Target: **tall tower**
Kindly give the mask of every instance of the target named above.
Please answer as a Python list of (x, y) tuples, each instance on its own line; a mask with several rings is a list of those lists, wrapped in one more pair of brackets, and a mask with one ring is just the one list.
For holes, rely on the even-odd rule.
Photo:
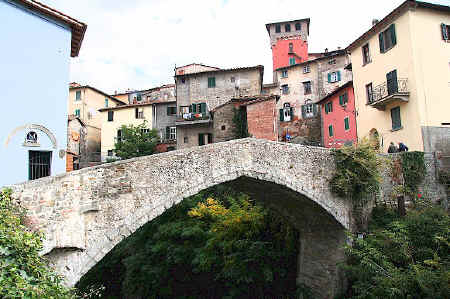
[(273, 62), (274, 82), (276, 81), (276, 69), (303, 62), (308, 60), (308, 42), (310, 18), (266, 24), (266, 28), (270, 37), (270, 41), (271, 45)]

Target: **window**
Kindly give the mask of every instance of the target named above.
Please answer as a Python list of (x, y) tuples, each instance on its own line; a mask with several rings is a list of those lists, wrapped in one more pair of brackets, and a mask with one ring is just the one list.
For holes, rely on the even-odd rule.
[(79, 158), (80, 157), (75, 157), (74, 155), (73, 160), (72, 166), (73, 170), (78, 170), (80, 169)]
[(141, 134), (146, 134), (150, 133), (150, 129), (148, 128), (143, 128), (145, 129), (141, 129)]
[[(312, 103), (308, 103), (304, 105), (302, 105), (302, 118), (304, 119), (314, 117), (316, 114), (317, 116), (317, 105)], [(307, 100), (307, 102), (310, 102), (310, 100)]]
[(303, 68), (303, 72), (304, 74), (309, 73), (310, 73), (310, 65), (305, 65)]
[(332, 59), (327, 62), (331, 65), (335, 65), (336, 63), (336, 59)]
[(74, 114), (76, 115), (74, 116), (80, 117), (80, 109), (76, 109)]
[(301, 23), (297, 22), (299, 23), (295, 23), (295, 29), (296, 31), (300, 31), (301, 29)]
[(293, 47), (293, 43), (289, 43), (289, 53), (293, 53), (294, 52)]
[(221, 128), (222, 131), (226, 130), (226, 126), (224, 125), (222, 125)]
[(123, 141), (122, 135), (122, 131), (120, 128), (117, 132), (117, 139), (116, 137), (117, 143), (119, 143)]
[(108, 103), (109, 105), (107, 97), (105, 100), (105, 107), (108, 108)]
[(77, 92), (76, 90), (76, 95), (75, 100), (78, 100), (76, 101), (81, 100), (81, 92), (79, 89)]
[(311, 81), (306, 81), (308, 82), (303, 82), (304, 88), (304, 92), (305, 96), (307, 94), (311, 94), (312, 90)]
[(190, 107), (191, 106), (180, 106), (180, 116), (184, 118), (188, 118), (189, 117)]
[(169, 107), (168, 105), (167, 110), (167, 115), (176, 115), (176, 108), (175, 106), (171, 106)]
[(374, 99), (373, 98), (373, 90), (372, 83), (370, 83), (366, 85), (366, 91), (367, 99), (367, 103), (372, 103)]
[(289, 103), (285, 103), (284, 106), (284, 108), (280, 109), (280, 121), (284, 122), (288, 122), (292, 120), (293, 116), (293, 108), (289, 106), (291, 105)]
[(276, 33), (280, 33), (281, 31), (281, 25), (280, 24), (276, 24), (275, 27), (275, 31)]
[(176, 128), (175, 126), (171, 127), (167, 126), (169, 127), (166, 127), (166, 139), (171, 140), (176, 140)]
[(29, 151), (29, 155), (28, 174), (29, 180), (33, 180), (52, 175), (51, 174), (51, 164), (52, 152), (48, 151)]
[(447, 25), (443, 23), (441, 25), (441, 31), (443, 40), (448, 41), (450, 41), (450, 25)]
[(108, 111), (108, 114), (107, 119), (109, 122), (113, 121), (114, 111)]
[(233, 83), (235, 82), (235, 77), (233, 76), (231, 77), (230, 78), (230, 82)]
[(185, 80), (186, 82), (185, 77), (182, 77), (181, 79), (181, 83), (184, 84), (185, 84)]
[(330, 125), (328, 127), (329, 137), (333, 137), (334, 136), (333, 127), (334, 126)]
[(201, 146), (207, 144), (213, 143), (213, 137), (211, 133), (201, 133), (198, 135), (199, 139), (199, 146)]
[(208, 88), (214, 88), (216, 86), (215, 77), (209, 77), (208, 80)]
[(107, 154), (108, 157), (112, 157), (113, 155), (113, 150), (109, 150), (108, 149)]
[(197, 114), (201, 113), (205, 115), (206, 115), (206, 103), (195, 103), (190, 106), (189, 107), (191, 113)]
[(392, 130), (398, 130), (402, 128), (401, 122), (400, 111), (400, 107), (396, 107), (391, 109), (392, 128)]
[(369, 47), (369, 44), (367, 44), (362, 47), (363, 63), (363, 65), (365, 65), (371, 62)]
[(380, 53), (384, 53), (386, 52), (396, 45), (396, 39), (395, 24), (391, 24), (387, 29), (379, 34)]
[(285, 30), (286, 32), (290, 32), (291, 30), (291, 25), (289, 24), (285, 24)]
[(340, 71), (336, 71), (334, 72), (328, 73), (328, 82), (331, 83), (337, 82), (341, 80), (341, 76)]
[(288, 70), (282, 70), (281, 77), (283, 78), (287, 78), (288, 76)]
[(348, 102), (348, 94), (346, 91), (345, 93), (339, 96), (339, 104), (342, 106), (346, 105)]
[(349, 118), (350, 117), (346, 117), (345, 119), (344, 117), (344, 127), (345, 131), (348, 131), (350, 129)]
[(289, 65), (295, 65), (296, 63), (296, 61), (294, 57), (290, 57), (289, 60)]
[(332, 112), (333, 111), (332, 102), (330, 101), (329, 103), (328, 101), (325, 105), (325, 113), (327, 114)]
[(398, 86), (397, 75), (397, 71), (395, 70), (392, 71), (386, 74), (387, 83), (388, 95), (390, 95), (394, 94), (398, 92)]
[(144, 113), (143, 108), (135, 108), (135, 118), (138, 119), (144, 119)]
[(282, 94), (289, 94), (289, 88), (288, 84), (285, 84), (281, 86), (282, 92)]
[(188, 137), (184, 137), (183, 141), (185, 142), (183, 143), (188, 143)]

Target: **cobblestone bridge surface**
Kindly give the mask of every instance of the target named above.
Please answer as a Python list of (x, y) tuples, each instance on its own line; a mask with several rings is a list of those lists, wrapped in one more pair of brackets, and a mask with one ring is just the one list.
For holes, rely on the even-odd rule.
[(300, 252), (298, 264), (298, 280), (313, 287), (320, 298), (330, 298), (343, 284), (335, 264), (343, 259), (342, 246), (346, 241), (345, 230), (354, 228), (350, 203), (331, 194), (328, 182), (334, 170), (334, 160), (330, 151), (326, 149), (247, 138), (106, 164), (53, 177), (44, 178), (12, 186), (14, 196), (22, 206), (28, 209), (27, 224), (43, 231), (46, 237), (43, 251), (54, 265), (57, 271), (66, 277), (67, 285), (73, 285), (117, 244), (144, 224), (160, 215), (166, 210), (186, 198), (214, 185), (228, 182), (253, 194), (293, 221), (300, 231)]

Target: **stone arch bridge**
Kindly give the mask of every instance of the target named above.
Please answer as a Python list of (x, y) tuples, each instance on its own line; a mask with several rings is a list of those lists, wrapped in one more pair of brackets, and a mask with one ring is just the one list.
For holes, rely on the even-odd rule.
[(117, 244), (142, 226), (185, 198), (211, 186), (227, 182), (256, 196), (281, 213), (290, 218), (300, 231), (300, 252), (297, 267), (299, 281), (311, 286), (324, 298), (330, 297), (343, 285), (335, 264), (343, 259), (342, 246), (346, 241), (345, 230), (352, 230), (353, 224), (351, 205), (346, 201), (331, 194), (328, 182), (334, 170), (334, 160), (330, 150), (248, 138), (111, 163), (12, 186), (14, 196), (22, 206), (28, 208), (27, 225), (43, 231), (46, 237), (43, 252), (52, 262), (59, 273), (65, 276), (68, 284), (73, 285)]

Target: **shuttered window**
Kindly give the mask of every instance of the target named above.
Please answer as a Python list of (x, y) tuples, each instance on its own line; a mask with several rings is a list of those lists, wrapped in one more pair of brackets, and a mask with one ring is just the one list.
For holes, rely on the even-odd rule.
[(289, 65), (295, 65), (296, 63), (296, 61), (294, 57), (290, 57), (289, 60)]
[(78, 100), (76, 101), (81, 100), (81, 92), (79, 89), (77, 92), (76, 90), (76, 95), (75, 100)]
[(333, 126), (331, 125), (329, 125), (328, 129), (329, 133), (329, 137), (333, 137), (334, 133), (333, 130)]
[(380, 53), (384, 53), (386, 52), (396, 45), (397, 41), (396, 39), (396, 35), (395, 24), (391, 24), (387, 29), (379, 34)]
[(209, 77), (208, 80), (208, 88), (214, 88), (216, 85), (215, 77)]
[(291, 27), (290, 24), (285, 24), (285, 30), (286, 32), (290, 32), (291, 31)]
[(443, 40), (448, 41), (450, 40), (450, 25), (447, 25), (443, 23), (441, 25), (441, 31)]
[(176, 115), (176, 107), (172, 106), (173, 107), (169, 106), (167, 108), (167, 115)]
[(75, 112), (75, 116), (81, 117), (80, 116), (80, 109), (76, 109)]
[(276, 24), (275, 27), (275, 31), (276, 33), (280, 33), (281, 31), (281, 25), (280, 24)]
[(342, 106), (346, 105), (348, 102), (348, 94), (347, 92), (339, 96), (339, 104)]
[(107, 109), (109, 102), (107, 98), (106, 97), (105, 102), (105, 106)]
[(296, 31), (300, 31), (301, 29), (301, 23), (296, 23), (295, 25), (295, 29)]
[(397, 71), (395, 70), (392, 71), (386, 74), (387, 83), (388, 95), (390, 95), (394, 94), (398, 92), (398, 88)]
[(350, 129), (349, 119), (347, 116), (344, 120), (344, 128), (346, 131)]
[(327, 114), (332, 112), (333, 111), (332, 102), (329, 102), (325, 104), (325, 113)]
[(337, 82), (341, 80), (341, 75), (340, 71), (334, 71), (336, 72), (332, 72), (328, 73), (328, 83), (332, 83)]
[(108, 111), (108, 121), (113, 121), (113, 119), (114, 111)]
[(392, 130), (397, 130), (401, 128), (402, 127), (400, 113), (400, 107), (396, 107), (391, 109), (392, 128)]

